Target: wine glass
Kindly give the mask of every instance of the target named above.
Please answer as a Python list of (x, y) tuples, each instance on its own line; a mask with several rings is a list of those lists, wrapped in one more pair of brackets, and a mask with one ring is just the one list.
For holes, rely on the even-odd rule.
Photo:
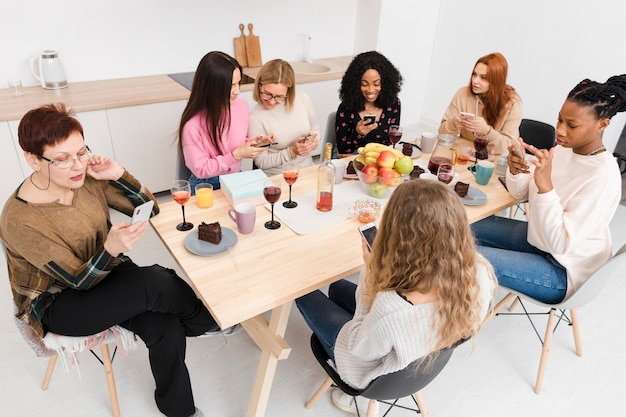
[(184, 205), (190, 198), (191, 194), (191, 190), (189, 181), (185, 180), (175, 180), (172, 184), (171, 191), (173, 198), (177, 203), (181, 205), (182, 212), (183, 216), (183, 222), (178, 224), (176, 227), (178, 231), (185, 231), (189, 230), (193, 228), (193, 223), (186, 222), (185, 215), (185, 209)]
[(285, 208), (294, 208), (298, 206), (297, 202), (293, 201), (291, 197), (292, 186), (298, 178), (299, 172), (299, 166), (297, 162), (293, 161), (287, 161), (283, 166), (283, 177), (289, 186), (289, 200), (282, 203)]
[(271, 210), (272, 216), (271, 221), (267, 221), (264, 226), (268, 229), (274, 230), (280, 228), (281, 223), (275, 220), (274, 219), (274, 203), (277, 202), (280, 197), (281, 193), (281, 188), (275, 185), (270, 181), (265, 181), (263, 191), (265, 199), (271, 204)]
[[(479, 153), (484, 151), (487, 147), (488, 143), (488, 139), (486, 137), (477, 135), (474, 139), (475, 159), (475, 163), (477, 163)], [(480, 158), (483, 159), (487, 159), (485, 158)]]
[(437, 172), (437, 177), (439, 181), (448, 184), (451, 182), (454, 176), (454, 165), (446, 163), (443, 163), (439, 165)]
[(395, 147), (395, 144), (399, 142), (402, 136), (402, 129), (400, 126), (396, 125), (391, 125), (389, 128), (389, 139), (392, 144), (392, 147)]

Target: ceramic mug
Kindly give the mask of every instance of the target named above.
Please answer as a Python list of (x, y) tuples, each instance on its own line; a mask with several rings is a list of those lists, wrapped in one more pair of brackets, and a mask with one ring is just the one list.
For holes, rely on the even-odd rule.
[(427, 153), (432, 153), (433, 150), (435, 145), (437, 136), (435, 133), (429, 132), (424, 132), (421, 134), (421, 138), (420, 147), (422, 152)]
[(372, 199), (366, 198), (361, 198), (363, 199), (356, 200), (354, 205), (348, 209), (349, 215), (352, 217), (356, 217), (361, 223), (365, 223), (374, 222), (377, 218), (380, 213), (381, 206), (380, 202)]
[(241, 234), (250, 234), (254, 229), (256, 217), (256, 206), (250, 203), (238, 203), (234, 208), (229, 210), (228, 213), (229, 217), (237, 224), (238, 229)]
[(479, 160), (477, 163), (470, 166), (470, 171), (475, 177), (476, 183), (480, 185), (487, 185), (494, 171), (495, 164), (487, 160)]
[(342, 182), (346, 171), (347, 165), (345, 161), (341, 159), (332, 159), (331, 162), (335, 167), (335, 184), (338, 184)]

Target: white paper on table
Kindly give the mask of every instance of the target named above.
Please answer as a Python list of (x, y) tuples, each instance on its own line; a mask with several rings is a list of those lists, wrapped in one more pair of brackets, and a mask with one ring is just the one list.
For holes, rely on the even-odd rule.
[[(298, 204), (298, 207), (289, 209), (282, 206), (284, 199), (276, 203), (274, 207), (274, 215), (297, 234), (307, 234), (336, 224), (350, 217), (348, 209), (353, 206), (356, 200), (363, 198), (374, 198), (368, 195), (363, 189), (359, 181), (344, 181), (343, 183), (334, 185), (333, 196), (333, 207), (331, 211), (327, 212), (321, 212), (316, 209), (316, 190), (293, 198)], [(382, 208), (389, 199), (374, 199), (380, 201)], [(271, 205), (267, 204), (264, 206), (271, 211)]]

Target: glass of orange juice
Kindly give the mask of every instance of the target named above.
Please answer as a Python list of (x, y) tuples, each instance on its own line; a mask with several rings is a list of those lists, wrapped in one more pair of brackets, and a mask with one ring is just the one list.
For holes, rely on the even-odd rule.
[(195, 191), (196, 203), (199, 208), (208, 208), (212, 207), (213, 203), (213, 188), (212, 184), (208, 183), (200, 183), (195, 186)]

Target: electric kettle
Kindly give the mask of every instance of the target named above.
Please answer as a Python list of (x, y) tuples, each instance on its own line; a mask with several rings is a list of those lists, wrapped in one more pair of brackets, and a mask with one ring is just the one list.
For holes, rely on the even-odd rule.
[(44, 89), (58, 89), (68, 87), (65, 71), (56, 51), (54, 50), (43, 50), (38, 54), (33, 56), (30, 62), (31, 70), (34, 76), (40, 83)]

